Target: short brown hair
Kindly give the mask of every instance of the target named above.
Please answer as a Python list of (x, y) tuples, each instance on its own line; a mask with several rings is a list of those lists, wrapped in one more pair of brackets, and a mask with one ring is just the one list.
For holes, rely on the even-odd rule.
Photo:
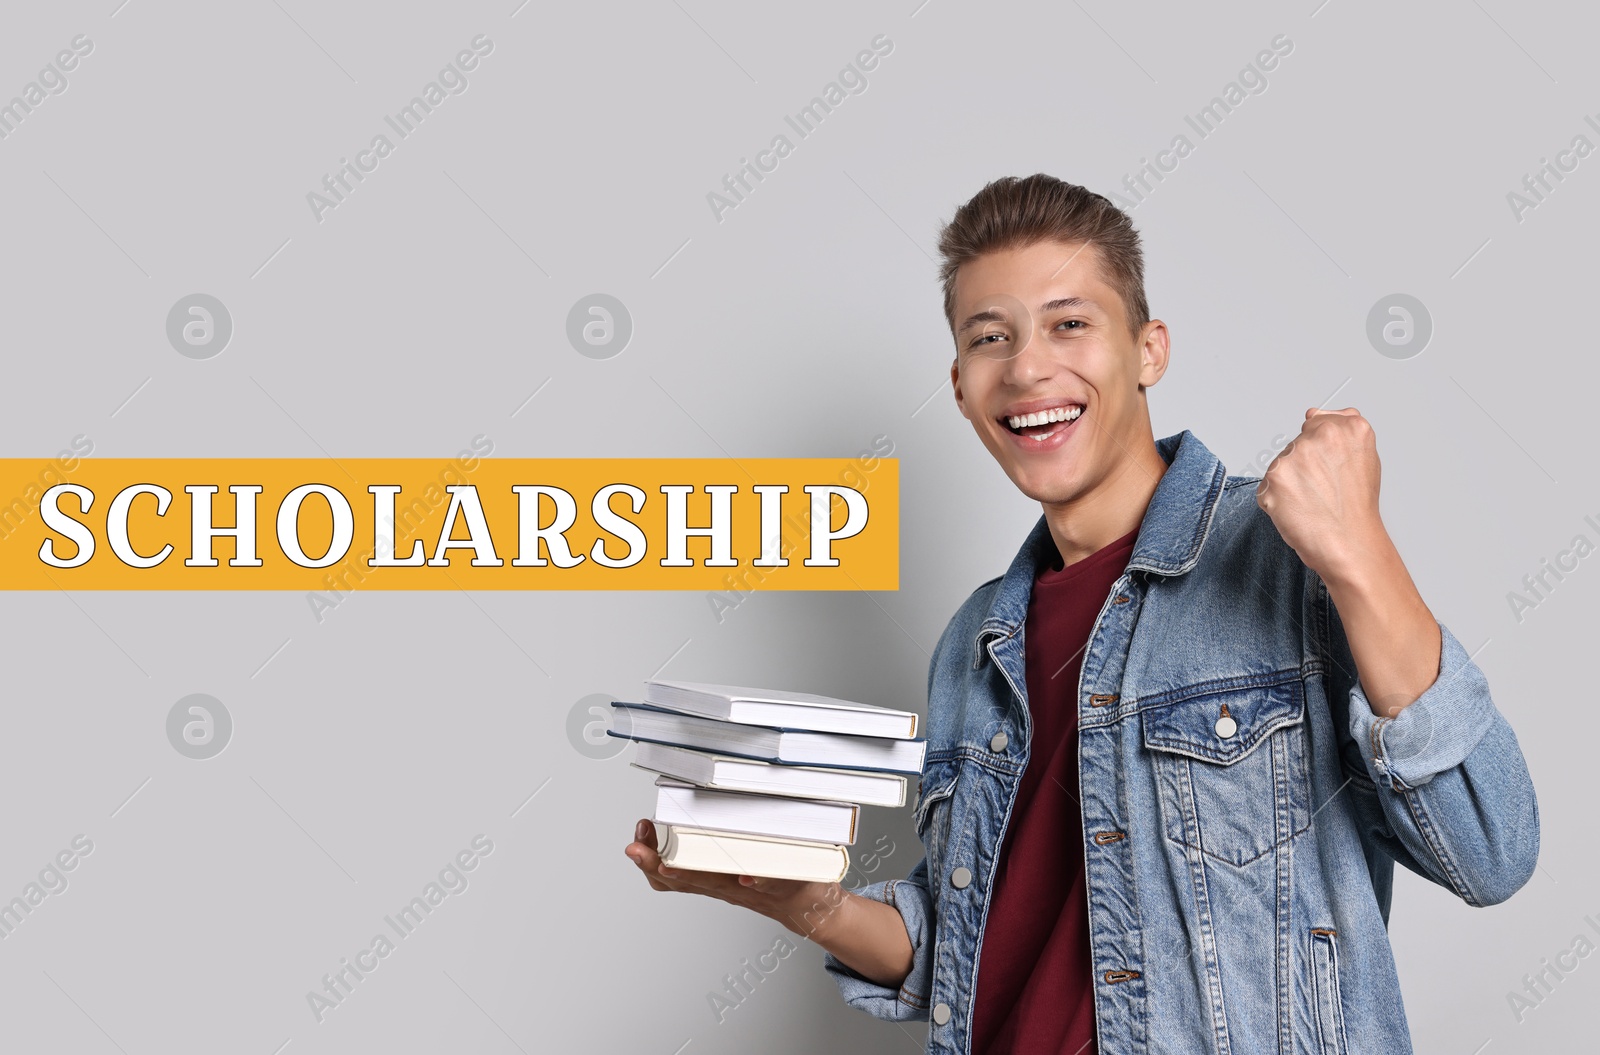
[(987, 252), (1026, 247), (1045, 240), (1088, 243), (1098, 249), (1102, 277), (1121, 297), (1129, 330), (1136, 338), (1150, 316), (1144, 288), (1141, 240), (1129, 217), (1104, 196), (1040, 172), (1026, 177), (1004, 177), (989, 183), (960, 208), (940, 233), (939, 244), (945, 315), (954, 332), (956, 274), (960, 266)]

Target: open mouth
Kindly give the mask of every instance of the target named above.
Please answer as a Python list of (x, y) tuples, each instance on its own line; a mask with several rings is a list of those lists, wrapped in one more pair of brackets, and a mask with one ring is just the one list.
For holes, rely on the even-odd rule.
[(1012, 434), (1041, 442), (1070, 428), (1081, 416), (1085, 408), (1081, 405), (1067, 405), (1033, 413), (1004, 417), (1000, 419)]

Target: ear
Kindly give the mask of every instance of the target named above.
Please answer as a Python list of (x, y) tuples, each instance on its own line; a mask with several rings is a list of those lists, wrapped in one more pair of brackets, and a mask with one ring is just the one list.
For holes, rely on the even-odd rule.
[(1165, 373), (1170, 358), (1169, 332), (1164, 322), (1158, 319), (1150, 323), (1140, 350), (1141, 358), (1139, 378), (1138, 384), (1147, 388), (1157, 383)]
[(967, 410), (961, 386), (961, 378), (958, 359), (953, 359), (950, 370), (951, 383), (954, 396), (959, 410), (963, 417), (971, 418)]

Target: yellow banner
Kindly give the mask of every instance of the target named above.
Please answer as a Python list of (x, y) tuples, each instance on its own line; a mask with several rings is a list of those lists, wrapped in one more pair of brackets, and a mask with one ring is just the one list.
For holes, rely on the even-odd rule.
[(744, 590), (894, 590), (898, 588), (898, 460), (865, 455), (840, 459), (523, 459), (460, 457), (449, 459), (0, 459), (0, 537), (0, 586), (15, 590), (429, 590)]

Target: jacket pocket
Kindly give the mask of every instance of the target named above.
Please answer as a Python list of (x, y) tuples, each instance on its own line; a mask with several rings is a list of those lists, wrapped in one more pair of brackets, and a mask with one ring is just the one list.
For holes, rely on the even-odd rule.
[(1310, 825), (1309, 793), (1304, 748), (1305, 691), (1297, 671), (1268, 684), (1219, 688), (1202, 685), (1178, 694), (1174, 701), (1145, 707), (1141, 712), (1143, 745), (1152, 753), (1165, 833), (1171, 840), (1236, 866), (1250, 865)]
[(919, 783), (918, 797), (914, 810), (914, 823), (917, 834), (924, 846), (930, 875), (940, 874), (944, 862), (945, 846), (950, 826), (950, 810), (959, 775), (959, 763), (952, 759), (926, 762)]
[(1348, 1055), (1338, 974), (1337, 933), (1333, 928), (1315, 927), (1311, 929), (1311, 963), (1313, 1011), (1319, 1038), (1319, 1052), (1323, 1055)]

